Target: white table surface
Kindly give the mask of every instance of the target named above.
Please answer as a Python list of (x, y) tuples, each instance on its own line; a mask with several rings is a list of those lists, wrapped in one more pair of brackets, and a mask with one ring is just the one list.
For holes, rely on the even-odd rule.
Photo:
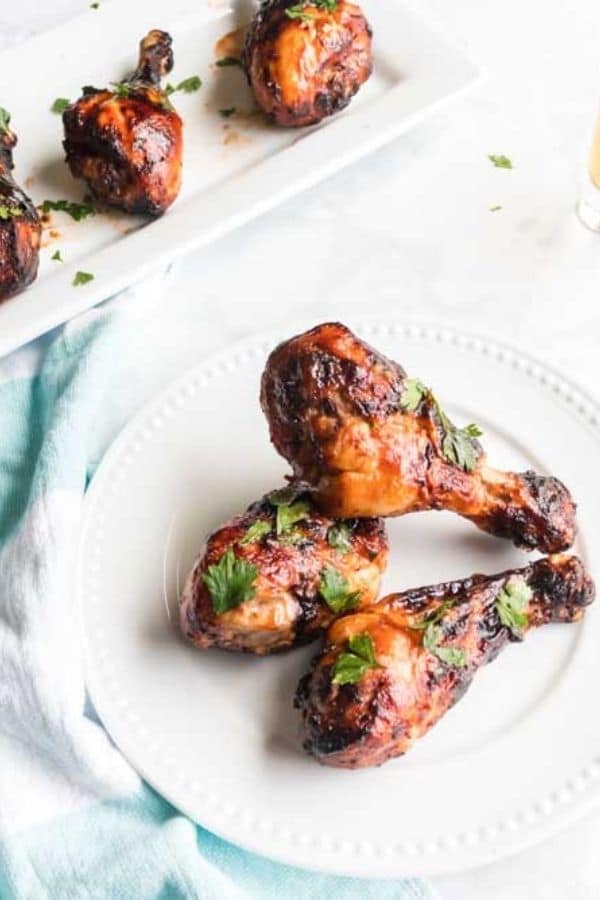
[[(419, 7), (445, 26), (454, 39), (489, 70), (487, 86), (366, 160), (180, 264), (168, 302), (173, 314), (162, 352), (148, 378), (148, 394), (201, 356), (241, 336), (302, 316), (316, 322), (359, 312), (385, 312), (462, 327), (515, 343), (565, 371), (590, 391), (600, 393), (600, 238), (582, 228), (573, 213), (586, 145), (600, 91), (599, 19), (595, 0), (576, 0), (572, 3), (539, 0), (422, 0)], [(434, 880), (443, 900), (598, 900), (600, 894), (600, 813), (549, 842), (510, 859), (470, 872)], [(0, 7), (0, 32), (45, 28), (89, 6), (85, 0), (22, 0)], [(506, 154), (514, 161), (514, 171), (495, 169), (487, 159), (489, 153)]]

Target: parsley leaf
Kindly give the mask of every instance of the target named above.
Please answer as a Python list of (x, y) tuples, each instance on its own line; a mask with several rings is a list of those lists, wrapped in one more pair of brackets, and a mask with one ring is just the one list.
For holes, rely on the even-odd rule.
[(410, 411), (416, 411), (425, 397), (429, 394), (429, 390), (419, 379), (405, 379), (403, 389), (400, 399), (400, 403), (403, 409)]
[(489, 207), (489, 211), (492, 212), (500, 211), (502, 208), (502, 206), (500, 205), (496, 205)]
[(11, 217), (16, 217), (20, 215), (22, 211), (20, 207), (11, 207), (4, 205), (0, 205), (0, 220), (7, 220)]
[(245, 535), (239, 542), (240, 544), (245, 545), (251, 543), (258, 542), (273, 529), (271, 523), (264, 520), (257, 520), (249, 527)]
[(64, 262), (64, 261), (61, 256), (61, 252), (60, 250), (56, 250), (54, 254), (51, 256), (51, 260), (56, 261)]
[(0, 132), (9, 133), (10, 130), (9, 125), (11, 117), (9, 112), (5, 108), (0, 107)]
[(90, 8), (96, 10), (99, 8), (100, 4), (99, 2), (94, 2), (90, 4)]
[(372, 637), (367, 632), (350, 637), (348, 641), (349, 652), (341, 652), (334, 663), (332, 682), (340, 685), (357, 683), (367, 671), (373, 668), (381, 668), (376, 659)]
[(473, 423), (459, 429), (455, 426), (444, 416), (446, 423), (444, 427), (445, 433), (442, 443), (442, 452), (446, 460), (469, 472), (473, 471), (477, 462), (477, 453), (472, 440), (482, 435), (481, 429)]
[(431, 624), (435, 624), (440, 621), (447, 610), (453, 606), (455, 601), (452, 599), (447, 599), (441, 603), (439, 607), (429, 614), (420, 622), (415, 623), (410, 626), (411, 629), (418, 630), (424, 630)]
[(228, 107), (230, 108), (225, 108), (219, 109), (219, 114), (225, 118), (228, 118), (232, 116), (236, 111), (236, 107)]
[(308, 517), (311, 510), (311, 505), (309, 501), (305, 500), (294, 500), (298, 493), (290, 488), (285, 488), (278, 491), (274, 491), (269, 494), (267, 498), (272, 506), (276, 507), (276, 534), (279, 536), (291, 530), (296, 523)]
[(202, 85), (202, 81), (200, 77), (196, 75), (194, 75), (183, 80), (174, 86), (169, 83), (168, 82), (165, 88), (165, 92), (167, 96), (179, 91), (183, 91), (185, 93), (192, 93), (198, 90)]
[(220, 59), (216, 61), (216, 66), (221, 68), (224, 67), (237, 66), (243, 69), (244, 65), (241, 59), (237, 57), (227, 56)]
[(55, 201), (49, 200), (45, 200), (40, 207), (45, 214), (51, 211), (62, 211), (66, 213), (76, 221), (80, 221), (95, 214), (95, 210), (93, 206), (90, 202), (85, 201), (81, 203), (77, 203), (65, 200), (59, 200)]
[(230, 547), (217, 563), (208, 566), (202, 578), (211, 596), (214, 613), (220, 615), (251, 599), (256, 591), (254, 582), (258, 574), (258, 568), (245, 560), (236, 557), (233, 551)]
[(508, 169), (512, 169), (513, 167), (512, 161), (505, 155), (498, 155), (492, 154), (487, 157), (492, 163), (495, 167), (499, 168)]
[(448, 647), (440, 646), (440, 641), (443, 635), (441, 627), (431, 620), (424, 631), (423, 640), (423, 646), (432, 653), (445, 664), (455, 667), (464, 667), (466, 664), (466, 656), (464, 650), (454, 647)]
[(496, 608), (502, 625), (508, 628), (518, 637), (528, 625), (528, 618), (526, 611), (529, 603), (533, 596), (533, 591), (522, 576), (513, 576), (499, 593), (496, 602)]
[(319, 592), (331, 610), (336, 613), (346, 612), (355, 608), (360, 599), (360, 591), (350, 592), (347, 580), (334, 568), (326, 565), (321, 574), (319, 585)]
[(90, 273), (82, 271), (77, 271), (74, 277), (72, 284), (74, 286), (79, 286), (84, 285), (93, 280), (95, 276)]
[(67, 98), (59, 98), (61, 97), (55, 99), (51, 107), (51, 112), (58, 114), (62, 114), (67, 107), (69, 106), (71, 101)]
[(351, 549), (351, 545), (350, 538), (351, 534), (349, 526), (344, 522), (339, 522), (330, 527), (327, 534), (327, 538), (329, 546), (343, 553), (348, 553)]
[(308, 6), (312, 6), (322, 10), (331, 12), (337, 7), (337, 0), (304, 0), (304, 1), (289, 7), (285, 11), (287, 16), (292, 19), (298, 19), (304, 21), (308, 21), (312, 19), (312, 15), (304, 10)]
[(116, 96), (121, 99), (130, 97), (133, 89), (133, 85), (129, 83), (125, 82), (110, 82), (111, 85)]

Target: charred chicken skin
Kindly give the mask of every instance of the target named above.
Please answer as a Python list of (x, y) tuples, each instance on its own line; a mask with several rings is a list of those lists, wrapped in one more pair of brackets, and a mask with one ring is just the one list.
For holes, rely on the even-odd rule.
[(409, 750), (464, 694), (478, 668), (494, 659), (507, 643), (521, 639), (529, 629), (551, 622), (574, 622), (581, 618), (585, 606), (594, 599), (594, 586), (577, 557), (558, 555), (538, 560), (525, 568), (491, 576), (476, 575), (468, 579), (389, 595), (369, 609), (336, 620), (327, 632), (323, 653), (314, 661), (312, 671), (300, 681), (295, 702), (302, 711), (306, 750), (323, 764), (350, 769), (378, 765)]
[(129, 212), (159, 216), (174, 202), (180, 190), (182, 163), (182, 121), (161, 87), (161, 78), (172, 69), (173, 61), (170, 35), (154, 29), (141, 41), (138, 68), (113, 90), (85, 87), (82, 97), (68, 107), (63, 114), (66, 159), (73, 175), (86, 181), (93, 196), (103, 202)]
[(286, 126), (304, 126), (314, 124), (347, 106), (360, 87), (369, 77), (372, 71), (371, 30), (359, 6), (342, 0), (318, 0), (314, 3), (297, 3), (293, 0), (263, 0), (249, 29), (244, 50), (244, 64), (258, 104), (274, 122)]
[(21, 291), (33, 281), (37, 275), (41, 234), (41, 225), (36, 209), (28, 197), (16, 183), (12, 175), (13, 163), (12, 151), (17, 142), (16, 136), (9, 126), (10, 117), (3, 108), (0, 112), (0, 303)]
[(213, 533), (208, 540), (205, 552), (197, 561), (188, 577), (180, 600), (180, 623), (183, 634), (199, 648), (217, 647), (262, 655), (311, 641), (328, 626), (337, 614), (373, 603), (378, 594), (381, 577), (387, 561), (387, 539), (383, 521), (369, 518), (335, 522), (314, 510), (307, 495), (295, 494), (286, 489), (267, 495)]
[(390, 516), (430, 509), (452, 510), (492, 535), (510, 538), (517, 546), (553, 553), (570, 548), (575, 536), (575, 505), (565, 486), (557, 479), (528, 471), (521, 473), (503, 472), (490, 467), (477, 437), (481, 432), (473, 425), (458, 429), (446, 416), (432, 392), (416, 379), (409, 379), (402, 368), (361, 341), (345, 325), (322, 324), (279, 345), (270, 355), (262, 377), (261, 401), (275, 449), (292, 465), (295, 476), (310, 486), (317, 505), (328, 515), (339, 517)]

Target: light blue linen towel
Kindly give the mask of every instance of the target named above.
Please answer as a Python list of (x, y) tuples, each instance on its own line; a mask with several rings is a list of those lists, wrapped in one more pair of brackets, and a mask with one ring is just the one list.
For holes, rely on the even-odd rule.
[[(436, 895), (421, 881), (371, 881), (331, 877), (276, 864), (220, 840), (181, 815), (146, 786), (112, 744), (85, 696), (78, 621), (73, 599), (72, 582), (84, 491), (113, 434), (140, 403), (145, 376), (161, 348), (165, 311), (160, 280), (129, 291), (0, 362), (0, 900), (78, 900), (82, 898), (117, 898), (127, 900), (186, 898), (271, 898), (300, 900), (304, 898), (430, 900)], [(143, 324), (145, 341), (130, 340)]]

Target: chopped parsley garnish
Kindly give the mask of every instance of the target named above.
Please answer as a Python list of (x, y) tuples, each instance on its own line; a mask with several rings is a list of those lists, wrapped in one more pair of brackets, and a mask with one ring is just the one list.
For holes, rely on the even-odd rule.
[(429, 389), (418, 379), (405, 379), (402, 393), (400, 397), (400, 403), (403, 408), (408, 411), (416, 411), (422, 401), (429, 393)]
[(466, 655), (463, 649), (453, 647), (441, 646), (440, 644), (443, 634), (441, 627), (433, 622), (430, 622), (425, 629), (423, 636), (423, 646), (432, 653), (445, 664), (455, 667), (464, 667), (466, 664)]
[(4, 205), (0, 205), (0, 220), (7, 220), (12, 217), (17, 217), (22, 213), (22, 209), (17, 206), (11, 207)]
[(512, 169), (513, 167), (512, 161), (507, 156), (503, 155), (498, 155), (492, 154), (487, 157), (492, 163), (495, 167), (499, 168), (508, 169)]
[(72, 284), (74, 286), (79, 286), (84, 285), (88, 283), (93, 280), (95, 276), (90, 273), (82, 271), (77, 271), (74, 277)]
[(489, 207), (489, 211), (492, 212), (500, 211), (502, 208), (502, 206), (500, 205), (497, 205)]
[(111, 82), (111, 85), (116, 96), (122, 99), (130, 97), (135, 87), (130, 83), (124, 82)]
[(347, 580), (336, 569), (331, 566), (325, 566), (321, 574), (319, 585), (319, 592), (331, 610), (336, 613), (346, 612), (355, 608), (360, 599), (360, 591), (354, 591), (351, 592)]
[(211, 596), (214, 613), (220, 615), (251, 599), (255, 595), (256, 589), (254, 583), (258, 573), (257, 567), (245, 560), (236, 557), (233, 551), (230, 547), (217, 563), (208, 566), (202, 578)]
[(96, 10), (99, 8), (100, 4), (99, 2), (94, 2), (90, 4), (90, 8)]
[(444, 635), (439, 624), (447, 611), (454, 605), (454, 599), (447, 599), (421, 621), (410, 625), (410, 629), (423, 630), (423, 646), (448, 665), (459, 667), (466, 665), (466, 655), (461, 648), (440, 646), (440, 641)]
[(175, 86), (169, 83), (168, 82), (165, 88), (165, 93), (169, 96), (174, 93), (181, 91), (185, 93), (192, 93), (200, 89), (202, 85), (202, 81), (200, 77), (196, 75), (187, 78), (181, 81)]
[(329, 528), (327, 535), (328, 544), (333, 548), (343, 553), (349, 552), (351, 548), (350, 537), (350, 527), (344, 522), (338, 522)]
[(45, 200), (40, 207), (45, 214), (51, 211), (62, 211), (66, 213), (76, 221), (80, 221), (95, 214), (95, 210), (91, 202), (85, 200), (81, 203), (64, 200), (59, 200), (55, 201), (49, 200)]
[(0, 132), (8, 133), (10, 130), (9, 126), (11, 117), (8, 111), (0, 106)]
[(306, 7), (314, 6), (318, 9), (331, 12), (336, 9), (337, 0), (304, 0), (304, 1), (289, 7), (285, 11), (287, 16), (291, 19), (298, 19), (302, 21), (308, 21), (312, 19), (312, 15), (306, 11)]
[(348, 651), (340, 653), (334, 664), (332, 682), (338, 684), (356, 684), (368, 670), (381, 667), (376, 659), (372, 637), (367, 632), (348, 638)]
[(59, 98), (61, 97), (55, 99), (51, 107), (51, 110), (53, 113), (60, 114), (69, 106), (71, 101), (67, 98)]
[(458, 430), (442, 413), (442, 422), (445, 433), (442, 443), (442, 452), (447, 461), (452, 463), (467, 472), (473, 471), (477, 462), (477, 455), (473, 440), (481, 436), (483, 432), (476, 424), (472, 423)]
[(264, 520), (256, 520), (248, 529), (244, 537), (240, 539), (239, 543), (243, 545), (251, 543), (258, 542), (267, 534), (272, 531), (272, 524)]
[(311, 510), (311, 505), (309, 501), (305, 500), (296, 500), (297, 492), (289, 488), (285, 488), (278, 491), (274, 491), (267, 496), (270, 504), (276, 508), (276, 534), (279, 536), (291, 530), (296, 523), (307, 518)]
[(441, 451), (446, 461), (457, 466), (467, 472), (473, 471), (477, 462), (477, 452), (473, 440), (481, 436), (483, 432), (476, 424), (472, 423), (462, 428), (457, 428), (444, 412), (432, 392), (419, 379), (406, 379), (400, 397), (400, 406), (407, 411), (414, 412), (418, 409), (422, 401), (429, 399), (434, 406), (442, 429), (442, 438)]
[(520, 636), (522, 632), (528, 625), (528, 617), (526, 611), (529, 603), (534, 593), (522, 576), (512, 576), (496, 598), (496, 607), (501, 623), (512, 631), (516, 636)]
[(64, 262), (64, 261), (61, 256), (61, 251), (57, 249), (51, 257), (51, 260), (56, 261)]
[(231, 117), (236, 111), (236, 107), (227, 107), (229, 108), (225, 108), (219, 109), (219, 112), (222, 117), (227, 118)]
[(244, 68), (243, 62), (240, 58), (231, 56), (226, 56), (216, 61), (216, 66), (221, 68), (235, 66), (239, 67)]

